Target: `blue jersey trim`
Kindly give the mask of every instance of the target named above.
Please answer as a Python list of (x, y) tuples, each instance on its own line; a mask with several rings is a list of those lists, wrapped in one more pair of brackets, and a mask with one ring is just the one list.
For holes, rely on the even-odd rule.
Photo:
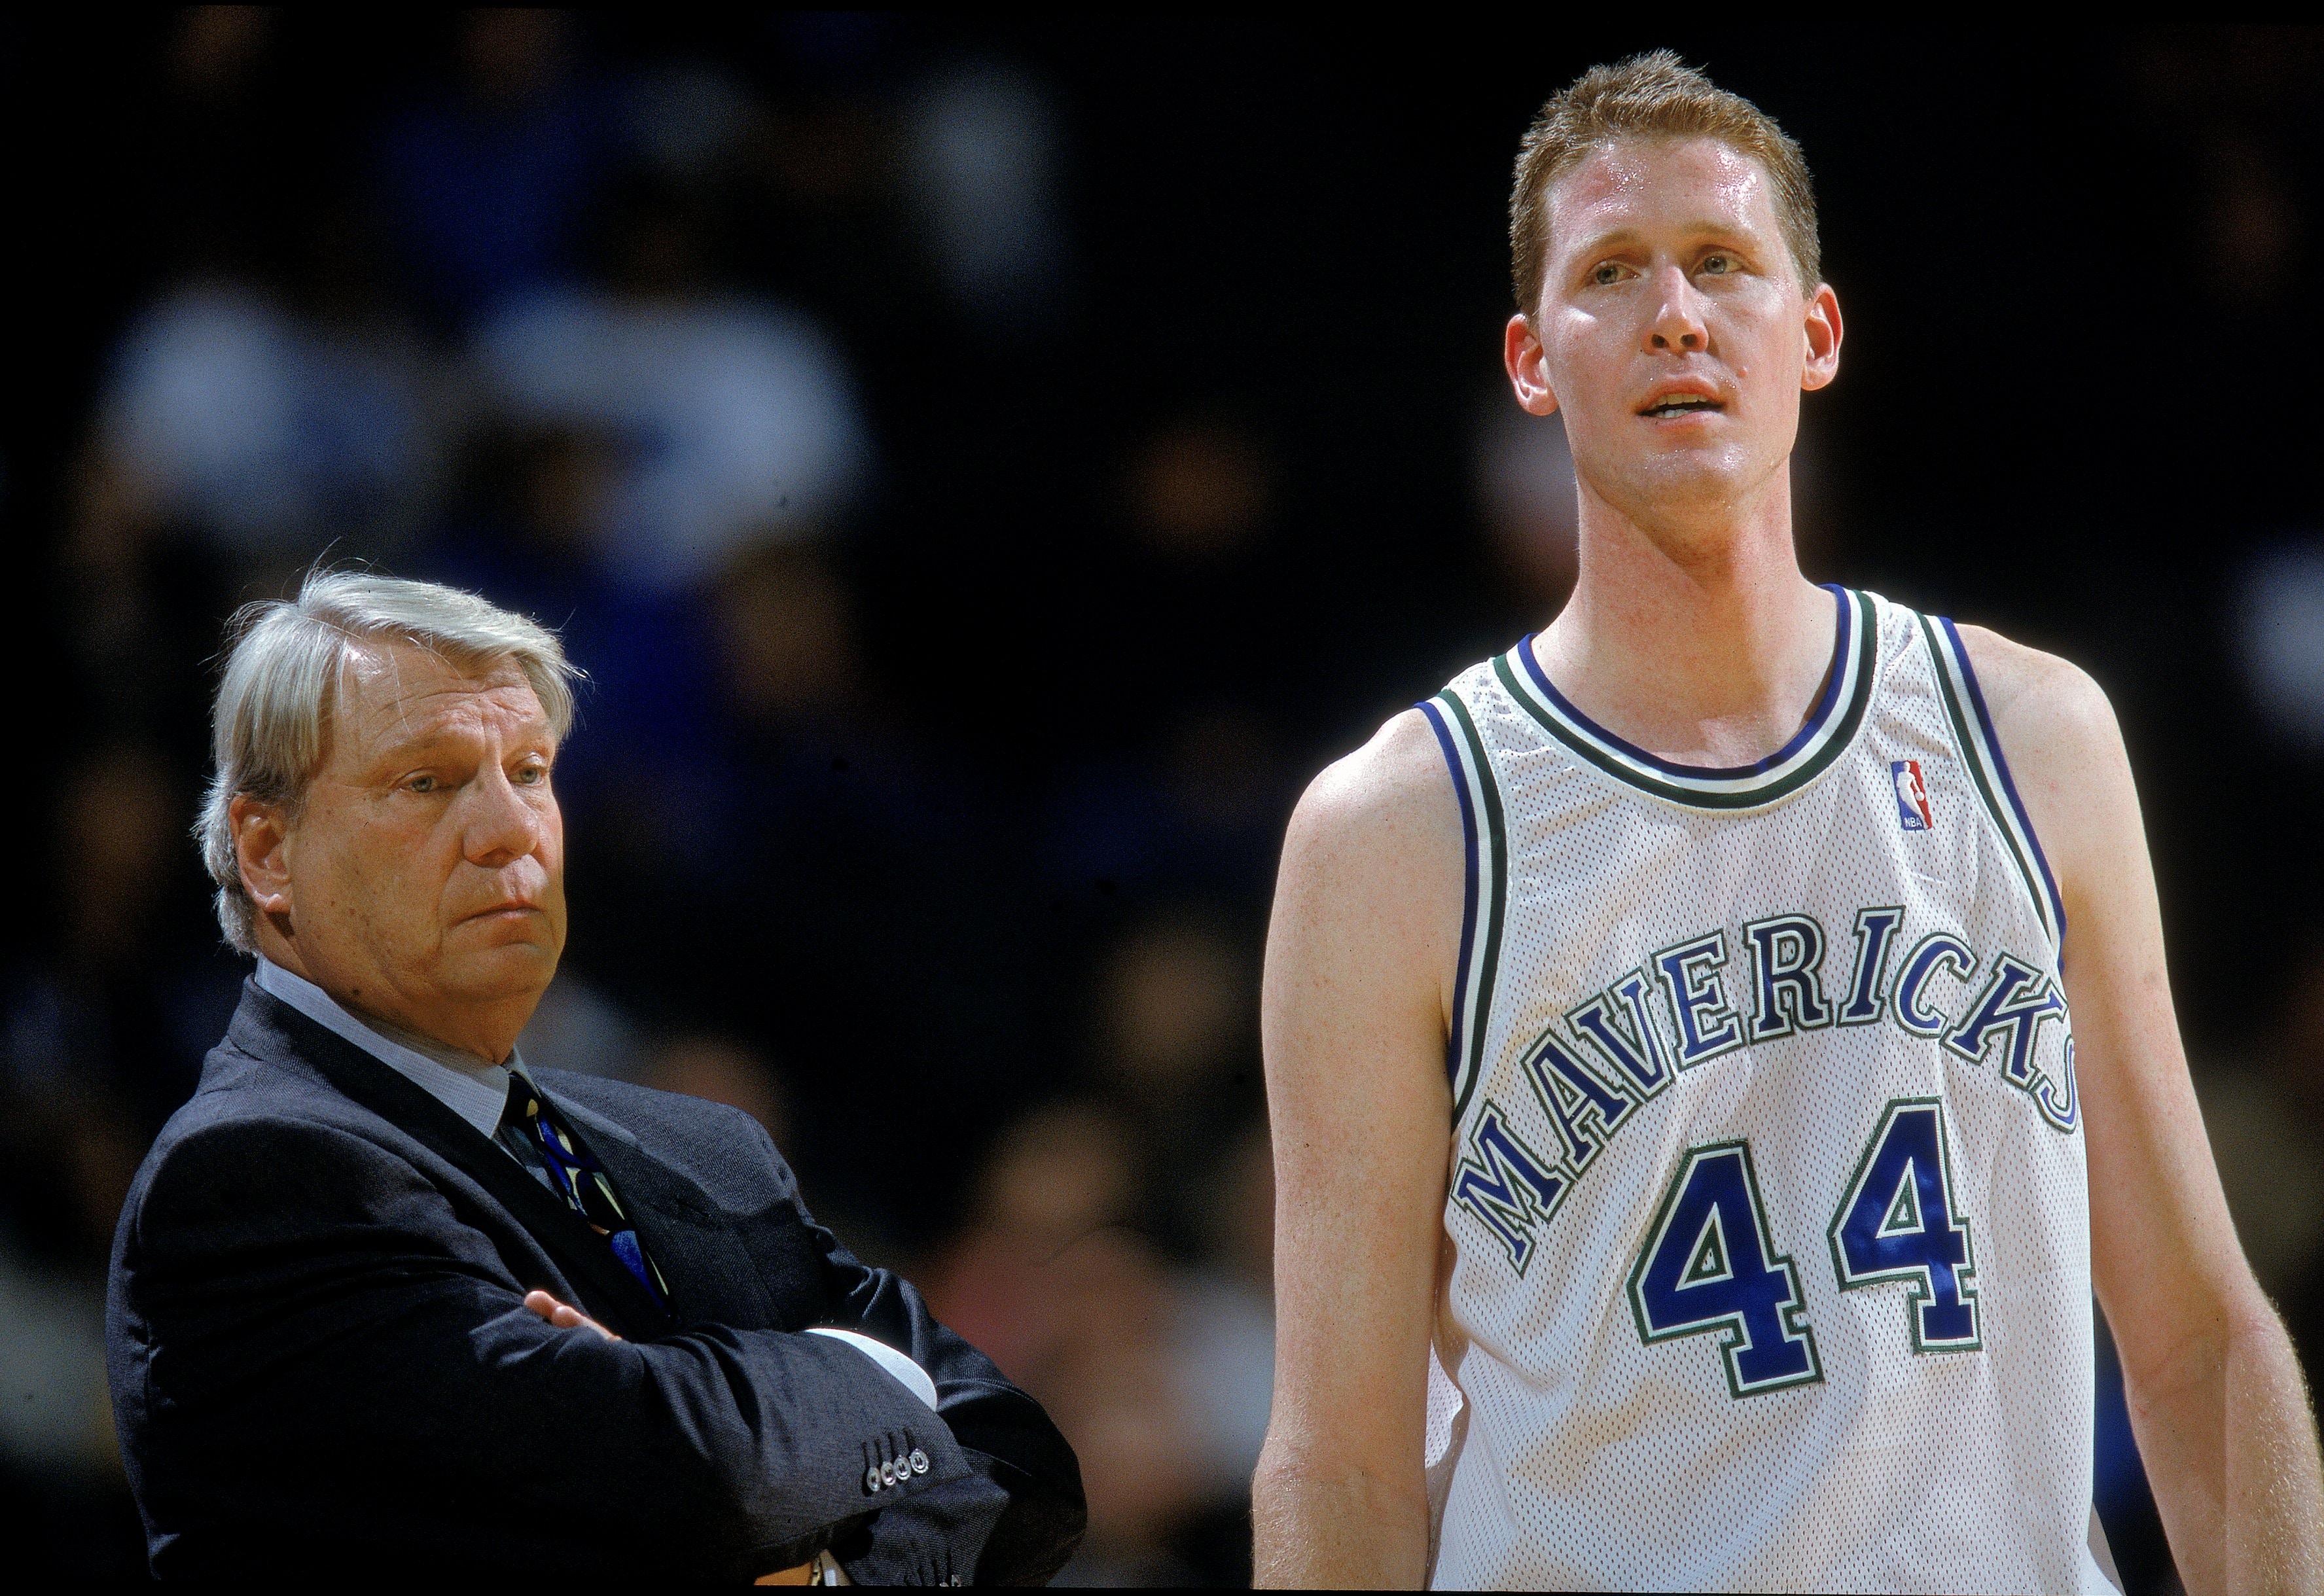
[(1943, 628), (1959, 664), (1984, 739), (2000, 777), (2005, 793), (2032, 850), (2052, 907), (2056, 916), (2061, 948), (2066, 933), (2066, 916), (2057, 885), (2036, 832), (2023, 804), (1991, 718), (1966, 646), (1950, 618), (1938, 616), (1935, 622)]
[(1464, 899), (1462, 935), (1453, 985), (1454, 1001), (1446, 1047), (1447, 1082), (1455, 1082), (1460, 1071), (1465, 1002), (1480, 895), (1478, 830), (1468, 784), (1450, 728), (1433, 701), (1424, 700), (1415, 706), (1427, 717), (1446, 761), (1462, 816), (1464, 844)]
[(1696, 780), (1734, 780), (1766, 772), (1782, 765), (1812, 742), (1830, 719), (1835, 708), (1852, 641), (1853, 620), (1846, 589), (1833, 583), (1823, 586), (1834, 595), (1838, 616), (1833, 655), (1821, 696), (1805, 724), (1779, 751), (1757, 762), (1740, 767), (1710, 768), (1666, 761), (1625, 741), (1582, 713), (1554, 687), (1540, 666), (1532, 645), (1537, 634), (1527, 634), (1516, 650), (1533, 681), (1559, 710), (1597, 739), (1631, 759), (1674, 777)]

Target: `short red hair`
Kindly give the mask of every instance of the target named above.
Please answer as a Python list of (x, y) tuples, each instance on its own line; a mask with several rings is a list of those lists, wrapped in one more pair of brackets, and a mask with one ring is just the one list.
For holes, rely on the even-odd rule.
[(1617, 138), (1716, 138), (1759, 162), (1771, 178), (1775, 212), (1806, 291), (1812, 294), (1821, 280), (1816, 211), (1810, 175), (1801, 148), (1771, 117), (1744, 97), (1722, 89), (1666, 49), (1593, 68), (1545, 104), (1520, 144), (1510, 205), (1513, 286), (1520, 313), (1531, 317), (1539, 304), (1550, 242), (1547, 196), (1552, 184), (1597, 148)]

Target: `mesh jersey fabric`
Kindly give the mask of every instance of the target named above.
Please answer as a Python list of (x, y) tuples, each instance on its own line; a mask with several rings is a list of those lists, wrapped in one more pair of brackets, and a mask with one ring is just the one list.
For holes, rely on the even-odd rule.
[(1589, 722), (1539, 670), (1529, 638), (1421, 706), (1442, 743), (1463, 812), (1468, 897), (1448, 1060), (1456, 1105), (1444, 1226), (1454, 1245), (1434, 1327), (1429, 1435), (1433, 1587), (2111, 1591), (2089, 1551), (2093, 1365), (2085, 1153), (2058, 962), (2064, 912), (1996, 740), (1968, 655), (1952, 626), (1871, 595), (1835, 587), (1835, 658), (1819, 704), (1791, 744), (1752, 768), (1711, 771), (1663, 762)]

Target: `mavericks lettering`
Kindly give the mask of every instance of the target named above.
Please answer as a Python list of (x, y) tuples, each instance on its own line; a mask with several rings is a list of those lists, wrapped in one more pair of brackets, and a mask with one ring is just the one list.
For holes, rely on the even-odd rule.
[[(1907, 938), (1903, 907), (1877, 905), (1856, 911), (1843, 986), (1827, 990), (1822, 972), (1832, 940), (1813, 916), (1794, 912), (1748, 923), (1732, 944), (1724, 927), (1706, 931), (1657, 952), (1551, 1024), (1526, 1047), (1519, 1069), (1550, 1134), (1522, 1140), (1502, 1104), (1487, 1101), (1464, 1142), (1449, 1195), (1500, 1242), (1517, 1273), (1526, 1272), (1545, 1226), (1610, 1143), (1673, 1079), (1742, 1049), (1849, 1026), (1886, 1024), (1968, 1066), (1991, 1065), (2053, 1131), (2072, 1134), (2080, 1116), (2064, 995), (2039, 965), (2004, 949), (1987, 964), (1959, 934), (1939, 927)], [(1729, 961), (1749, 967), (1729, 983)], [(2055, 1030), (2057, 1046), (2044, 1055), (2045, 1033)]]

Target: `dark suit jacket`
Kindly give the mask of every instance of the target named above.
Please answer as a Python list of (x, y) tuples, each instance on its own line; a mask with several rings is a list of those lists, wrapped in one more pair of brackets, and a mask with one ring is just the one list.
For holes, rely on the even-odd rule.
[[(620, 1573), (745, 1581), (831, 1549), (859, 1582), (1043, 1582), (1062, 1564), (1081, 1536), (1084, 1504), (1075, 1457), (1038, 1406), (929, 1314), (911, 1285), (858, 1262), (807, 1213), (790, 1171), (762, 1129), (742, 1113), (688, 1098), (548, 1070), (535, 1077), (598, 1156), (669, 1283), (676, 1320), (668, 1319), (596, 1235), (518, 1163), (417, 1085), (251, 984), (194, 1097), (170, 1121), (136, 1177), (115, 1238), (108, 1304), (108, 1365), (124, 1459), (158, 1574), (351, 1577), (393, 1570), (549, 1578)], [(906, 1352), (933, 1377), (937, 1414), (851, 1346), (802, 1332), (817, 1324), (853, 1328)], [(547, 1289), (627, 1339), (553, 1329), (520, 1305), (529, 1288)], [(879, 1486), (880, 1464), (902, 1461), (899, 1482)]]

